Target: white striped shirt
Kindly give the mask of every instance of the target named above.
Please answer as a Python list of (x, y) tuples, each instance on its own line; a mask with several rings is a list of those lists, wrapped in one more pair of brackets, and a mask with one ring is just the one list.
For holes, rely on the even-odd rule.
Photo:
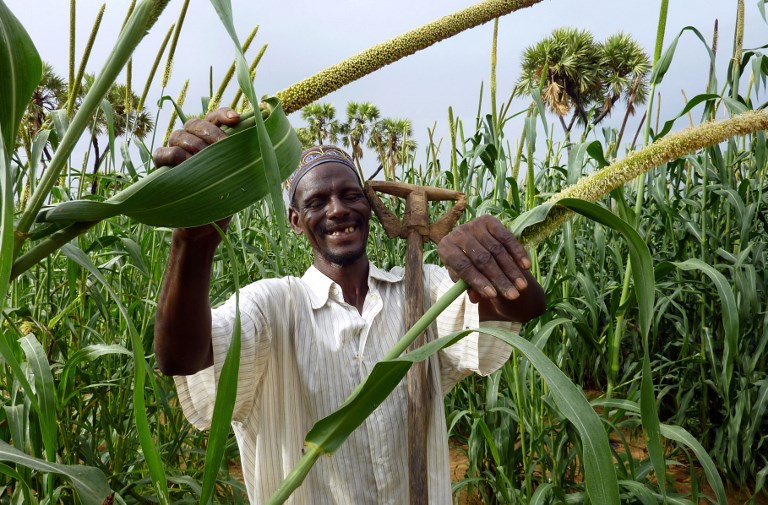
[[(233, 427), (239, 446), (248, 497), (253, 505), (264, 503), (302, 455), (303, 439), (315, 422), (334, 412), (405, 332), (403, 268), (385, 272), (370, 264), (368, 290), (362, 313), (344, 301), (340, 286), (311, 266), (302, 278), (291, 277), (258, 281), (240, 290), (242, 349)], [(304, 482), (287, 503), (299, 505), (330, 504), (401, 504), (408, 501), (407, 390), (404, 380), (332, 456), (319, 458)], [(497, 369), (509, 358), (511, 348), (495, 338), (474, 333), (430, 358), (429, 367), (433, 390), (428, 437), (429, 493), (431, 504), (451, 504), (448, 446), (443, 397), (457, 381), (473, 372), (485, 375)], [(213, 411), (216, 384), (231, 338), (236, 303), (234, 297), (213, 311), (212, 325), (214, 366), (190, 376), (175, 377), (179, 399), (188, 420), (201, 430), (209, 427)], [(439, 336), (478, 326), (477, 308), (464, 294), (439, 316), (436, 326)], [(432, 303), (453, 284), (445, 269), (425, 264), (424, 271), (426, 305)], [(509, 323), (493, 323), (517, 331), (520, 325)]]

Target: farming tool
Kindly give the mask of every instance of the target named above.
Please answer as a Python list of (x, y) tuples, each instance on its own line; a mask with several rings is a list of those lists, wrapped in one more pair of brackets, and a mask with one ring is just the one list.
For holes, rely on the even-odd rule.
[[(464, 193), (442, 188), (420, 186), (392, 181), (366, 181), (365, 192), (388, 237), (392, 239), (398, 237), (407, 239), (405, 270), (405, 286), (406, 294), (405, 317), (406, 329), (411, 328), (424, 313), (424, 291), (422, 267), (424, 242), (428, 240), (438, 243), (454, 227), (466, 206), (466, 197)], [(423, 414), (431, 406), (428, 360), (414, 363), (408, 373), (408, 399), (409, 488), (411, 505), (423, 505), (428, 503), (428, 473), (426, 452), (428, 415)], [(405, 199), (405, 214), (402, 220), (386, 207), (378, 196), (378, 192)], [(429, 222), (428, 201), (454, 201), (452, 208), (443, 216), (433, 223)], [(408, 351), (426, 344), (426, 331), (412, 343)]]

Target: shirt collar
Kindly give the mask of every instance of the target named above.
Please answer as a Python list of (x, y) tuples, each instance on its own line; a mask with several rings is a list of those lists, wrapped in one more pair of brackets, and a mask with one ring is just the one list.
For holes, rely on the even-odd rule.
[[(325, 305), (334, 290), (338, 293), (338, 299), (343, 301), (343, 295), (340, 286), (312, 265), (310, 266), (302, 277), (302, 280), (307, 287), (312, 308), (317, 309)], [(392, 271), (388, 272), (380, 269), (369, 262), (369, 271), (368, 278), (369, 292), (373, 287), (374, 281), (393, 283), (403, 280), (404, 272), (402, 268), (396, 268)]]

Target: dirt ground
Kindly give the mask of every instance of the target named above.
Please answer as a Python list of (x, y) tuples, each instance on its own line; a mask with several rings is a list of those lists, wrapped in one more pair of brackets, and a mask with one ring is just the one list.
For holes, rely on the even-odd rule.
[[(466, 454), (466, 448), (458, 445), (452, 445), (450, 449), (450, 465), (452, 482), (457, 482), (465, 478), (468, 467), (468, 462)], [(691, 483), (689, 468), (685, 465), (674, 465), (667, 468), (674, 481), (675, 491), (682, 494), (690, 493)], [(747, 491), (726, 487), (726, 495), (729, 505), (744, 505), (751, 497)], [(631, 454), (636, 461), (647, 458), (647, 453), (641, 440), (627, 438)], [(466, 493), (461, 493), (458, 497), (458, 505), (481, 505), (483, 501), (477, 496), (468, 497)], [(709, 496), (714, 498), (714, 493), (703, 477), (701, 469), (697, 469), (699, 477), (698, 481), (704, 488), (700, 491)], [(755, 505), (768, 505), (768, 499), (764, 496), (756, 496)], [(611, 441), (618, 444), (617, 447), (621, 446), (618, 437), (611, 437)], [(709, 504), (706, 500), (700, 499), (700, 505)]]
[[(449, 460), (452, 482), (457, 482), (465, 478), (468, 467), (468, 461), (465, 447), (452, 443), (450, 449)], [(675, 480), (675, 490), (680, 493), (689, 493), (691, 488), (690, 474), (686, 465), (670, 466), (668, 470)], [(749, 498), (749, 494), (738, 489), (731, 489), (726, 486), (726, 493), (729, 505), (744, 505)], [(648, 457), (641, 440), (627, 438), (632, 456), (637, 461)], [(482, 502), (478, 496), (469, 497), (465, 492), (458, 495), (458, 505), (482, 505)], [(242, 473), (239, 460), (229, 462), (229, 473), (242, 482)], [(711, 488), (701, 476), (698, 481), (703, 484), (703, 493), (709, 496), (715, 496)], [(757, 496), (754, 505), (768, 505), (768, 499), (764, 496)], [(612, 437), (612, 442), (619, 443), (618, 437)], [(707, 504), (706, 500), (700, 500), (701, 505)], [(699, 476), (703, 472), (699, 469)]]

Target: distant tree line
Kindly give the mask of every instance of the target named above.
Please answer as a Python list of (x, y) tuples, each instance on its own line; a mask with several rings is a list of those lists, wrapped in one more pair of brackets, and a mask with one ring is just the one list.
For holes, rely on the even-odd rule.
[(297, 132), (302, 143), (306, 146), (321, 144), (341, 144), (347, 147), (362, 175), (363, 172), (361, 163), (364, 153), (363, 147), (367, 147), (376, 153), (380, 168), (384, 171), (385, 179), (394, 180), (396, 167), (411, 161), (416, 149), (411, 120), (402, 118), (382, 118), (378, 107), (370, 102), (349, 102), (346, 111), (346, 121), (336, 118), (336, 109), (331, 103), (315, 102), (302, 108), (302, 117), (308, 126), (297, 128)]

